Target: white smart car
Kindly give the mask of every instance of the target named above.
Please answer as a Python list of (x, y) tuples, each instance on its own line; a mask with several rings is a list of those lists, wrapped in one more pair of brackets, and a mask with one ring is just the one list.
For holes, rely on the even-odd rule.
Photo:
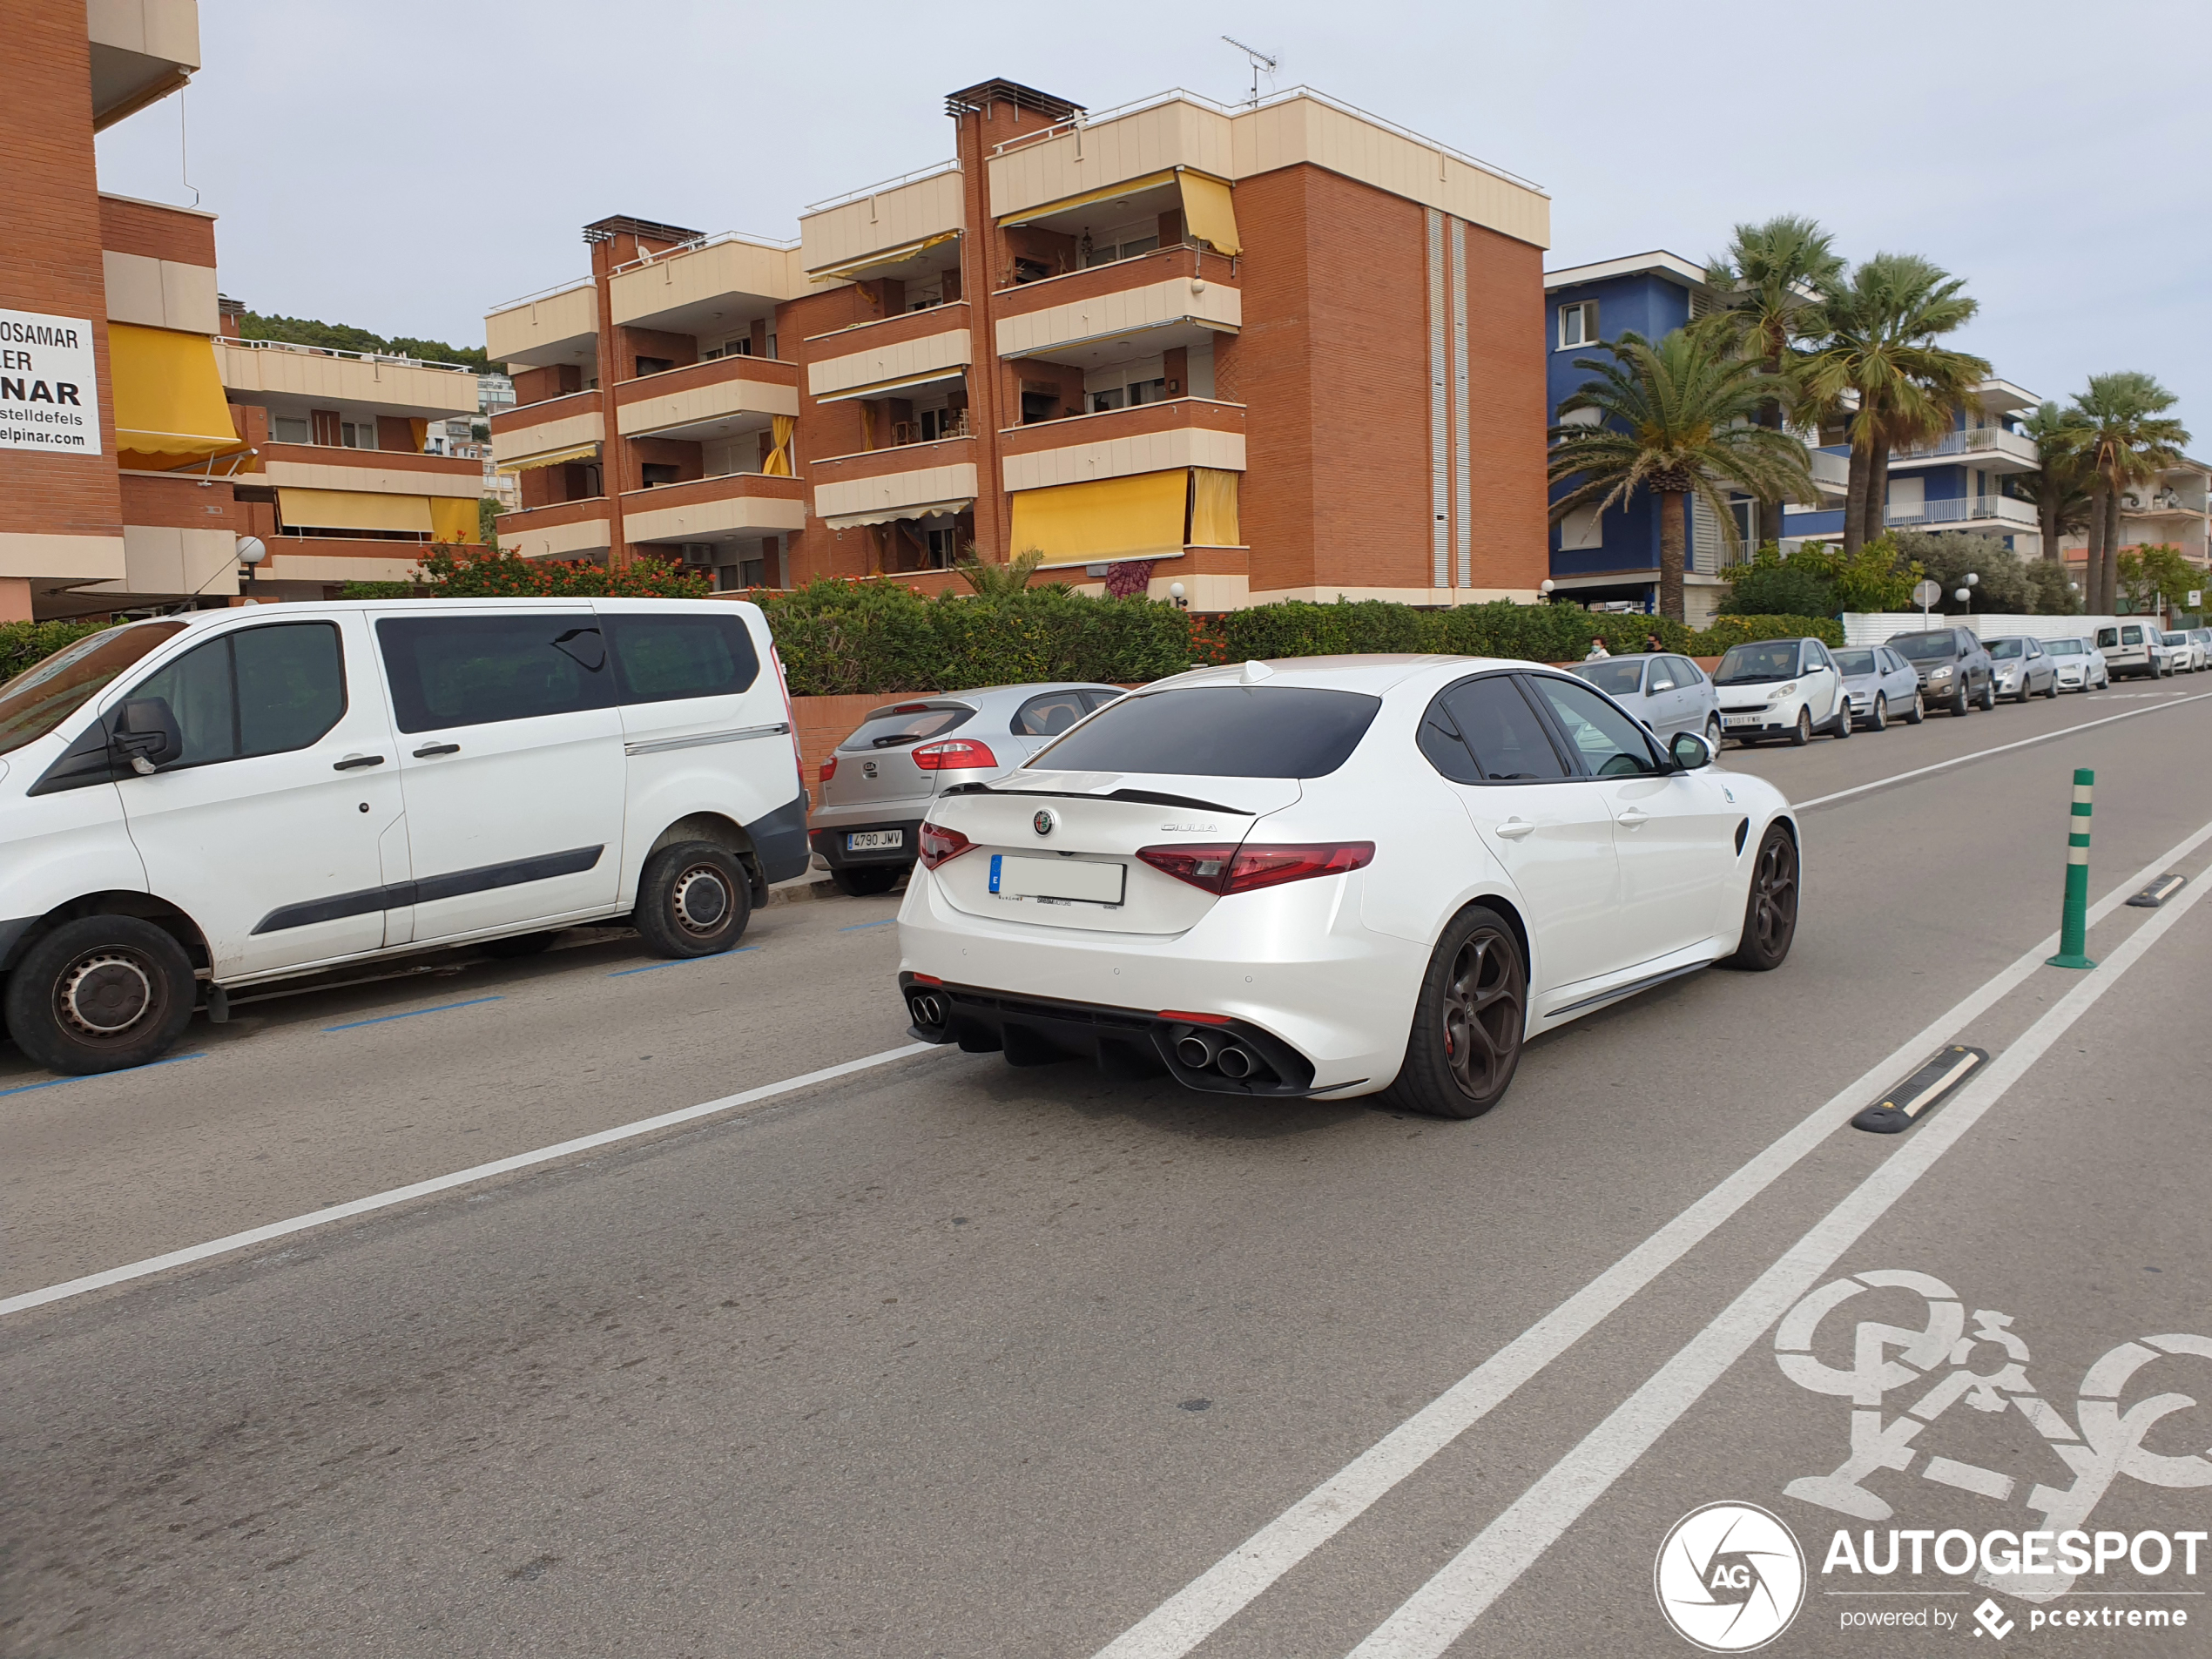
[(1584, 680), (1532, 664), (1444, 657), (1307, 658), (1180, 674), (1104, 707), (1004, 779), (951, 790), (933, 802), (900, 915), (902, 989), (917, 1036), (1031, 1064), (1090, 1055), (1111, 1076), (1171, 1075), (1192, 1088), (1251, 1096), (1339, 1097), (1388, 1090), (1394, 1104), (1439, 1116), (1478, 1116), (1507, 1091), (1526, 1036), (1713, 962), (1771, 969), (1787, 955), (1797, 917), (1798, 832), (1785, 799), (1764, 779), (1716, 769), (1703, 736), (1682, 732), (1668, 746)]

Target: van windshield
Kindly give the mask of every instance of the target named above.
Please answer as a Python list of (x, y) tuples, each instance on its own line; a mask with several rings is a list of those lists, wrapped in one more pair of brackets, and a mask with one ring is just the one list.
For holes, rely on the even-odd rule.
[(47, 734), (138, 661), (185, 626), (182, 622), (158, 621), (124, 625), (78, 639), (0, 685), (0, 755), (12, 752)]

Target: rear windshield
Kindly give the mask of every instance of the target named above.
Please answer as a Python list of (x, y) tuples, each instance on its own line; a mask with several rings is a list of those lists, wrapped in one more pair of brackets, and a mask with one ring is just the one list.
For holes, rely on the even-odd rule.
[(1991, 642), (1988, 646), (1988, 653), (1993, 660), (2005, 660), (2022, 656), (2023, 642), (2016, 637)]
[(1643, 664), (1638, 661), (1586, 663), (1575, 666), (1569, 671), (1608, 694), (1615, 696), (1634, 695), (1639, 691)]
[(1041, 752), (1029, 765), (1067, 770), (1226, 777), (1308, 779), (1332, 774), (1350, 757), (1381, 706), (1380, 698), (1332, 689), (1210, 685), (1130, 696), (1110, 705), (1082, 726)]
[(1725, 652), (1713, 676), (1716, 685), (1728, 685), (1789, 678), (1798, 671), (1799, 647), (1797, 641), (1791, 640), (1733, 645)]
[(1840, 672), (1847, 678), (1871, 674), (1876, 671), (1874, 655), (1871, 650), (1848, 650), (1833, 652), (1834, 659)]
[(909, 746), (950, 732), (971, 718), (976, 711), (968, 706), (935, 707), (926, 705), (902, 705), (898, 709), (871, 717), (840, 745), (840, 752), (864, 752)]
[(1956, 655), (1958, 648), (1955, 635), (1948, 631), (1896, 636), (1887, 642), (1891, 647), (1910, 660), (1923, 661), (1948, 658)]
[(52, 654), (0, 686), (0, 755), (16, 750), (48, 733), (98, 694), (125, 670), (185, 627), (182, 622), (160, 621), (125, 626), (87, 636)]

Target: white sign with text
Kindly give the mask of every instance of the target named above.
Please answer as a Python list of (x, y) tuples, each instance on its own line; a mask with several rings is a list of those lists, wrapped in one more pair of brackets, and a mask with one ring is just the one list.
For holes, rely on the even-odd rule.
[(99, 455), (102, 448), (92, 332), (88, 320), (0, 309), (0, 448)]

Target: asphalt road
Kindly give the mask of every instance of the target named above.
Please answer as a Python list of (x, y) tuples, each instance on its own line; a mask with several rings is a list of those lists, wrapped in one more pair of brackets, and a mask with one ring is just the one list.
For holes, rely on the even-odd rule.
[[(1435, 1123), (1353, 1103), (1264, 1108), (936, 1051), (0, 1319), (0, 1653), (34, 1655), (486, 1654), (1322, 1656), (1687, 1654), (1654, 1602), (1654, 1554), (1686, 1512), (1727, 1500), (1778, 1515), (1807, 1554), (1804, 1604), (1771, 1652), (1877, 1654), (1980, 1641), (1973, 1609), (1991, 1601), (2015, 1644), (2102, 1654), (2204, 1652), (2212, 1547), (2157, 1574), (2117, 1561), (2043, 1602), (1945, 1573), (1822, 1573), (1836, 1531), (2033, 1529), (2081, 1461), (2106, 1468), (2083, 1528), (2172, 1535), (2211, 1526), (2212, 1348), (2141, 1339), (2212, 1335), (2212, 1174), (2198, 1031), (2212, 966), (2212, 836), (2167, 858), (2212, 823), (2212, 701), (2189, 679), (1727, 758), (1811, 806), (1800, 934), (1782, 972), (1693, 976), (1533, 1044), (1508, 1102), (1474, 1123)], [(758, 916), (743, 954), (660, 968), (612, 932), (538, 957), (253, 1003), (156, 1069), (56, 1084), (0, 1052), (1, 1298), (903, 1045), (891, 899), (778, 907)], [(2195, 878), (2164, 912), (2111, 907), (2091, 933), (2092, 974), (2033, 966), (2056, 923), (2071, 769), (2096, 768), (2093, 898), (2155, 864)], [(1843, 1121), (1946, 1042), (1986, 1049), (1990, 1069), (1903, 1136), (1861, 1135)], [(2031, 1630), (2036, 1613), (2179, 1608), (2190, 1625)], [(1855, 1409), (1905, 1449), (1849, 1480)], [(1967, 1335), (1940, 1356), (1879, 1332), (1941, 1327), (1952, 1306)], [(1790, 1309), (1837, 1298), (1791, 1349)], [(2110, 1353), (2140, 1367), (2103, 1406)], [(1846, 1627), (1868, 1608), (1928, 1623)]]

